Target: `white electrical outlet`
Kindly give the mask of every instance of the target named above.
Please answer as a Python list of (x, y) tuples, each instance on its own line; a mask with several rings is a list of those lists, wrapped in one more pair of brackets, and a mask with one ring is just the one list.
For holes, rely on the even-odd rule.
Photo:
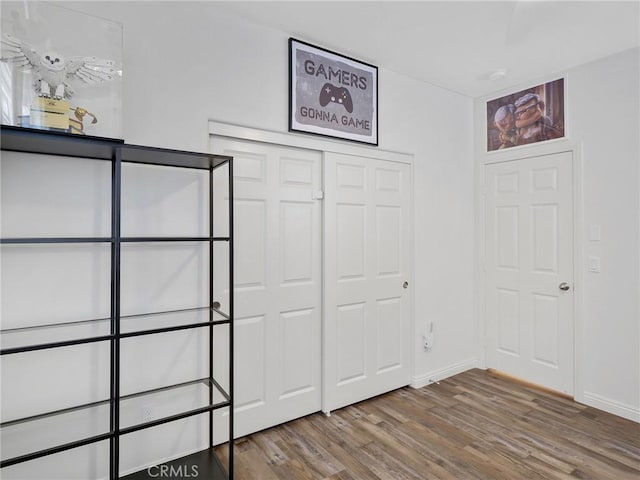
[(152, 405), (148, 404), (147, 405), (143, 405), (141, 409), (141, 420), (144, 422), (148, 422), (152, 420), (153, 420), (153, 409)]
[(428, 333), (423, 336), (424, 346), (425, 349), (429, 349), (433, 347), (434, 340), (434, 336), (433, 333)]
[(423, 347), (426, 351), (427, 350), (432, 348), (434, 343), (433, 322), (430, 322), (429, 326), (425, 329), (425, 332), (423, 336)]

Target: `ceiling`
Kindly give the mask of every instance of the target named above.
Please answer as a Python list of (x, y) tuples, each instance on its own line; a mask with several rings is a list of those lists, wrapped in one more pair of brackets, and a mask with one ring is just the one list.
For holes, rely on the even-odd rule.
[[(254, 22), (286, 32), (296, 38), (395, 72), (475, 98), (512, 86), (564, 72), (569, 68), (631, 48), (640, 46), (640, 0), (614, 1), (451, 1), (262, 1), (216, 2), (216, 6)], [(493, 80), (490, 75), (499, 70), (506, 70), (506, 76)]]

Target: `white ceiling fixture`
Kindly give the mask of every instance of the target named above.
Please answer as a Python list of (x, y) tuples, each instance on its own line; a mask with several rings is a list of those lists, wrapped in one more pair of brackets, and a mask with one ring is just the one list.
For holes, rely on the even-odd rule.
[[(407, 76), (475, 98), (507, 87), (563, 72), (572, 67), (632, 48), (640, 46), (640, 1), (529, 1), (268, 1), (214, 2), (215, 6), (254, 22), (283, 31), (297, 38)], [(498, 83), (489, 76), (500, 68), (509, 73)]]
[(490, 74), (489, 77), (492, 80), (496, 81), (505, 79), (507, 76), (507, 70), (505, 69), (498, 69)]

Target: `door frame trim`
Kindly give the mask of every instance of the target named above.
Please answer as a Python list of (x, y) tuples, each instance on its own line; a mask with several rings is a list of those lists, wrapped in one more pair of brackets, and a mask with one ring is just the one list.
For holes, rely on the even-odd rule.
[(486, 221), (485, 217), (486, 197), (485, 167), (491, 164), (516, 161), (537, 157), (568, 152), (572, 154), (573, 220), (573, 279), (574, 350), (573, 397), (575, 401), (585, 403), (583, 362), (584, 354), (584, 328), (583, 324), (584, 300), (583, 289), (585, 269), (582, 260), (584, 256), (584, 193), (583, 189), (584, 177), (582, 143), (567, 141), (532, 146), (512, 152), (503, 150), (478, 156), (480, 160), (476, 169), (476, 213), (477, 229), (476, 254), (477, 262), (476, 267), (478, 284), (477, 297), (478, 313), (477, 328), (482, 340), (479, 346), (478, 356), (482, 368), (487, 368), (486, 359), (487, 338), (486, 329), (487, 324), (486, 311), (486, 284), (485, 231)]
[(346, 154), (404, 163), (413, 165), (415, 155), (408, 153), (396, 151), (382, 150), (378, 148), (357, 145), (344, 141), (328, 140), (309, 135), (293, 134), (259, 129), (209, 120), (208, 125), (209, 135), (221, 136), (261, 142), (326, 152)]

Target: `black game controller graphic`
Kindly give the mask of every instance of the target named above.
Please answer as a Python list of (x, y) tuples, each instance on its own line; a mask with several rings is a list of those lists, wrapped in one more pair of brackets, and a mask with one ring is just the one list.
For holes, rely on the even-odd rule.
[(348, 112), (353, 113), (353, 102), (349, 91), (343, 87), (337, 87), (329, 83), (325, 83), (320, 92), (319, 101), (320, 105), (324, 107), (330, 102), (342, 104)]

